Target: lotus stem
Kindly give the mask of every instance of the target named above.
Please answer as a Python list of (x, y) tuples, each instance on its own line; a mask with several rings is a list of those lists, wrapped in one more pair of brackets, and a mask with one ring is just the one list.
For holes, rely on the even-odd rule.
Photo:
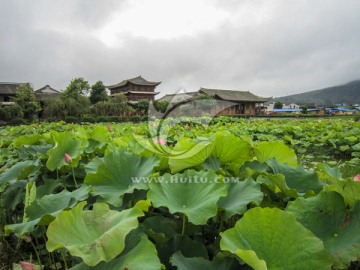
[(65, 251), (61, 250), (61, 254), (64, 262), (65, 268), (67, 270), (68, 270), (68, 266), (66, 260), (66, 256), (65, 258), (64, 252)]
[(75, 177), (74, 169), (72, 165), (71, 164), (72, 172), (73, 180), (75, 184), (75, 187), (78, 188), (78, 185), (76, 180)]
[(185, 233), (186, 219), (185, 213), (184, 215), (183, 213), (182, 220), (182, 231), (181, 235), (184, 235)]
[(30, 241), (33, 248), (37, 257), (37, 259), (39, 263), (40, 267), (40, 270), (44, 269), (42, 267), (42, 265), (41, 260), (38, 252), (35, 245), (34, 245), (33, 241)]

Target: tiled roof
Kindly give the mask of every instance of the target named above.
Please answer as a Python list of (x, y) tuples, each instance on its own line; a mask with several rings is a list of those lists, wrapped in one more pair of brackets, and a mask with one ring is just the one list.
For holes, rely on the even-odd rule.
[(272, 98), (266, 98), (260, 97), (251, 93), (248, 91), (228, 90), (213, 89), (201, 88), (198, 93), (202, 93), (210, 96), (216, 98), (228, 101), (238, 101), (261, 102), (265, 102), (271, 99)]
[(124, 80), (119, 83), (114, 85), (108, 86), (106, 87), (110, 89), (119, 87), (124, 86), (128, 83), (131, 83), (137, 85), (152, 86), (156, 86), (160, 84), (162, 82), (151, 82), (144, 79), (143, 77), (139, 76), (131, 79)]
[(35, 91), (35, 94), (60, 94), (60, 91), (57, 90), (53, 88), (48, 85), (45, 86)]
[(0, 94), (9, 95), (15, 95), (16, 93), (16, 88), (22, 84), (20, 83), (15, 83), (3, 82), (5, 83), (0, 83)]
[(157, 100), (162, 101), (167, 101), (171, 103), (176, 103), (188, 100), (192, 98), (198, 92), (184, 92), (186, 93), (168, 94), (164, 96)]

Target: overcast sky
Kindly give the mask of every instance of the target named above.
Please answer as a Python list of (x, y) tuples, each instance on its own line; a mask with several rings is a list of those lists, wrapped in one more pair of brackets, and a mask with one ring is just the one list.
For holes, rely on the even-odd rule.
[(0, 82), (31, 82), (36, 89), (48, 84), (57, 89), (64, 89), (74, 77), (83, 77), (92, 84), (101, 79), (107, 86), (141, 74), (146, 80), (163, 82), (156, 88), (162, 93), (172, 93), (182, 88), (188, 91), (195, 91), (202, 87), (228, 89), (247, 90), (261, 96), (281, 96), (308, 91), (349, 82), (360, 78), (360, 0), (300, 0), (296, 1), (276, 0), (135, 0), (128, 1), (68, 0), (58, 1), (38, 0), (0, 0)]

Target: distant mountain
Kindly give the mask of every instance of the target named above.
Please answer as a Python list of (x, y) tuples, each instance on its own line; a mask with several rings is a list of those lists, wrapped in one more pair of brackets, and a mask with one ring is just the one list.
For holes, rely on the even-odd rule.
[(323, 89), (306, 92), (277, 98), (275, 98), (276, 101), (280, 101), (286, 104), (293, 103), (314, 103), (318, 105), (326, 105), (344, 103), (349, 104), (360, 103), (360, 80), (356, 80), (346, 84), (337, 86), (329, 87)]

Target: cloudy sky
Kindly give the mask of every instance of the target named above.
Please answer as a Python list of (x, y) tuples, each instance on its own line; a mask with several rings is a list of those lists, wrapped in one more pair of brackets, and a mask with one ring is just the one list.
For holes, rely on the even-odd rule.
[(149, 80), (162, 82), (157, 89), (163, 94), (171, 93), (183, 88), (187, 91), (197, 91), (200, 87), (245, 90), (264, 96), (282, 96), (345, 83), (360, 78), (360, 0), (354, 0), (300, 0), (296, 1), (272, 0), (129, 0), (65, 0), (59, 1), (37, 0), (0, 0), (0, 82), (31, 82), (36, 89), (48, 84), (57, 89), (65, 89), (73, 77), (83, 77), (92, 84), (99, 80), (109, 85), (140, 75)]

